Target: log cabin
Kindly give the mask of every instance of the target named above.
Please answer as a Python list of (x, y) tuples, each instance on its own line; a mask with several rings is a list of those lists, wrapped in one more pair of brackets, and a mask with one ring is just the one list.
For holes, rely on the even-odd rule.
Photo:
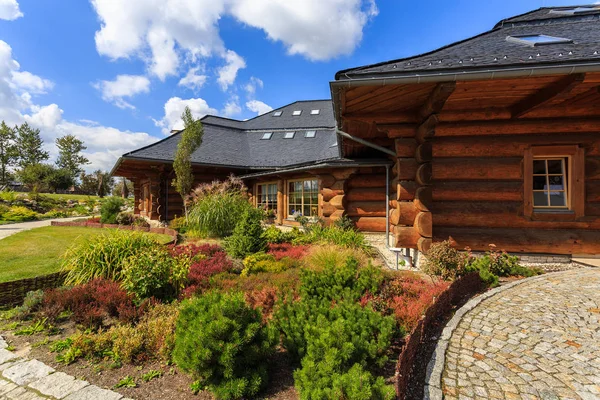
[[(225, 179), (232, 174), (243, 179), (249, 190), (251, 200), (255, 206), (270, 210), (277, 225), (298, 225), (296, 217), (321, 218), (328, 223), (347, 215), (353, 218), (358, 228), (367, 231), (385, 232), (389, 184), (386, 186), (386, 171), (393, 162), (385, 157), (352, 159), (342, 156), (340, 149), (331, 100), (295, 102), (249, 120), (241, 121), (212, 116), (202, 118), (204, 133), (202, 146), (191, 156), (196, 184)], [(153, 220), (168, 221), (183, 214), (183, 200), (170, 184), (175, 176), (172, 165), (176, 149), (181, 135), (181, 130), (160, 141), (121, 156), (111, 174), (129, 178), (134, 183), (135, 213)]]
[[(278, 224), (295, 225), (297, 216), (319, 217), (329, 223), (344, 216), (351, 217), (360, 231), (387, 232), (388, 246), (407, 249), (412, 254), (426, 253), (433, 242), (449, 239), (456, 247), (484, 251), (492, 244), (512, 253), (575, 254), (600, 254), (600, 7), (592, 5), (573, 7), (546, 7), (501, 21), (489, 31), (422, 55), (339, 71), (330, 85), (333, 100), (299, 101), (243, 122), (210, 115), (203, 118), (204, 142), (192, 157), (197, 184), (236, 175), (244, 179), (255, 205), (272, 211)], [(154, 220), (167, 221), (183, 213), (182, 199), (170, 185), (174, 176), (172, 165), (180, 131), (156, 143), (121, 156), (111, 173), (133, 180), (136, 213)]]
[[(484, 252), (490, 244), (514, 253), (579, 254), (600, 254), (600, 5), (572, 7), (546, 7), (501, 21), (489, 31), (425, 54), (339, 71), (330, 86), (338, 127), (353, 137), (379, 144), (395, 151), (392, 178), (395, 186), (391, 221), (395, 246), (427, 252), (432, 242), (450, 239), (455, 246)], [(347, 149), (345, 137), (341, 144), (347, 157), (360, 158), (362, 148)]]

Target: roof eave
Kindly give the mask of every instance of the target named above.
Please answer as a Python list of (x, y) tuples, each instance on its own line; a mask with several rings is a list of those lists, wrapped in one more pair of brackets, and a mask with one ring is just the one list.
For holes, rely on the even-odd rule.
[(592, 61), (575, 63), (550, 65), (528, 66), (519, 67), (512, 66), (492, 68), (481, 68), (457, 71), (423, 71), (404, 74), (372, 74), (363, 76), (359, 78), (350, 78), (330, 82), (330, 88), (336, 121), (341, 127), (340, 89), (361, 86), (381, 86), (391, 84), (412, 84), (457, 81), (488, 80), (510, 78), (556, 75), (564, 75), (591, 72), (600, 72), (600, 60)]
[(369, 160), (365, 161), (357, 160), (351, 161), (341, 161), (337, 162), (333, 161), (314, 164), (301, 166), (283, 168), (240, 176), (240, 179), (248, 179), (287, 173), (326, 168), (370, 167), (379, 167), (394, 164), (389, 160), (376, 160), (378, 161)]

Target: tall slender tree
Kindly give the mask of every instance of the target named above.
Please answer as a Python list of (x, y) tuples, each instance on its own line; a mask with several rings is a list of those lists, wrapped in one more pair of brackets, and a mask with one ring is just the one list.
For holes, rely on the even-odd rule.
[(40, 135), (40, 130), (31, 128), (26, 122), (21, 125), (15, 126), (16, 134), (16, 143), (19, 153), (19, 159), (18, 164), (20, 168), (23, 168), (30, 165), (39, 164), (49, 159), (49, 153), (43, 150), (43, 141)]
[(194, 179), (191, 162), (191, 155), (201, 146), (204, 132), (201, 120), (193, 118), (190, 108), (187, 105), (182, 115), (182, 119), (184, 123), (184, 129), (181, 135), (177, 148), (173, 165), (176, 176), (172, 183), (176, 190), (181, 196), (183, 200), (186, 218), (188, 213), (187, 206), (187, 199), (193, 185)]
[(83, 165), (89, 164), (89, 160), (80, 153), (88, 148), (78, 139), (73, 135), (67, 135), (60, 138), (56, 139), (56, 144), (59, 150), (59, 154), (56, 162), (57, 166), (70, 172), (74, 179), (82, 170)]
[(16, 134), (15, 129), (10, 128), (3, 120), (0, 125), (0, 186), (8, 183), (10, 175), (9, 172), (9, 167), (16, 165), (19, 155), (15, 144)]

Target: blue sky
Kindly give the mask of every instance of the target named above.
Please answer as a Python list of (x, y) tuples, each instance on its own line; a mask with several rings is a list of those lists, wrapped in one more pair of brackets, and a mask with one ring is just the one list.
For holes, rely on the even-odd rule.
[(418, 54), (488, 30), (501, 19), (543, 6), (581, 4), (577, 1), (506, 0), (500, 1), (298, 0), (0, 0), (0, 118), (12, 124), (25, 121), (41, 129), (49, 150), (54, 154), (53, 139), (70, 132), (86, 141), (91, 168), (109, 169), (120, 154), (164, 137), (176, 123), (184, 106), (189, 105), (198, 117), (211, 112), (242, 120), (297, 100), (329, 98), (329, 83), (337, 70)]

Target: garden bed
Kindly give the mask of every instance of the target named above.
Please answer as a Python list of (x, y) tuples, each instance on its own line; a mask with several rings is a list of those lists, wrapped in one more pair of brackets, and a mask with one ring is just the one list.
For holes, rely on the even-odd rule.
[(91, 219), (83, 219), (72, 221), (52, 221), (50, 226), (73, 227), (82, 227), (102, 229), (112, 229), (129, 230), (145, 232), (163, 235), (167, 235), (171, 237), (171, 241), (163, 244), (173, 244), (177, 242), (178, 236), (178, 232), (173, 229), (163, 227), (159, 228), (154, 228), (147, 226), (120, 225), (118, 224), (107, 224), (101, 223), (96, 217)]

